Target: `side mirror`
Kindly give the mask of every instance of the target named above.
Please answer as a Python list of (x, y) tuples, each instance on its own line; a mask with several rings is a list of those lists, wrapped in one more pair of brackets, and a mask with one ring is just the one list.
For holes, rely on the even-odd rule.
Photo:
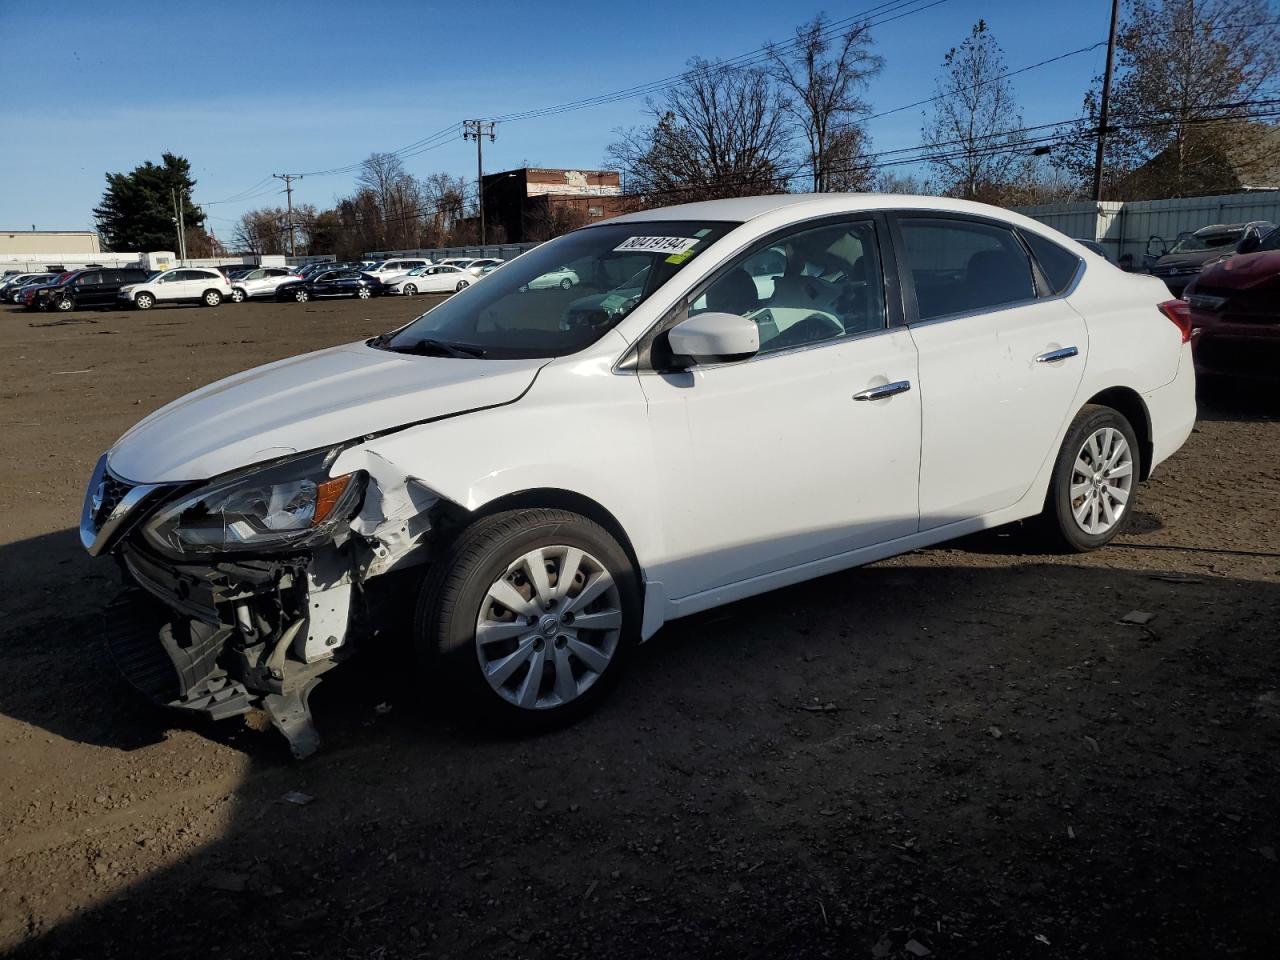
[(674, 363), (688, 365), (740, 361), (754, 356), (760, 349), (759, 330), (754, 321), (736, 314), (717, 312), (706, 312), (687, 318), (668, 330), (667, 339)]
[(1261, 244), (1262, 239), (1260, 231), (1255, 228), (1250, 228), (1239, 242), (1236, 248), (1236, 253), (1241, 254), (1246, 254), (1251, 253), (1258, 249)]

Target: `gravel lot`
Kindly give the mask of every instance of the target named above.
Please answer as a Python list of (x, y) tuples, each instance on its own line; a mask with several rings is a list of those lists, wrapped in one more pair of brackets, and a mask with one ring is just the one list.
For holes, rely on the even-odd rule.
[[(1202, 421), (1186, 447), (1144, 487), (1130, 531), (1109, 549), (1083, 558), (1038, 555), (1018, 531), (994, 533), (795, 587), (669, 626), (641, 650), (611, 701), (583, 724), (539, 738), (492, 740), (462, 730), (394, 682), (396, 662), (356, 661), (321, 684), (313, 700), (326, 749), (298, 764), (266, 724), (187, 725), (138, 701), (108, 667), (95, 614), (116, 589), (112, 567), (83, 555), (74, 532), (85, 481), (98, 454), (139, 417), (197, 386), (257, 363), (383, 331), (409, 319), (425, 302), (271, 304), (64, 315), (0, 313), (0, 578), (0, 950), (21, 957), (921, 957), (1272, 957), (1280, 955), (1280, 651), (1280, 404), (1275, 391), (1203, 397)], [(1155, 614), (1144, 627), (1121, 622), (1133, 610)]]

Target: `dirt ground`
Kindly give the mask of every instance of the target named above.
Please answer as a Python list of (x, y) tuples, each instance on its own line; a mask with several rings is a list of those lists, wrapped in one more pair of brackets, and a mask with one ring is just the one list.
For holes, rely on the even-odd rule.
[[(371, 657), (332, 674), (312, 698), (326, 748), (309, 762), (290, 761), (283, 740), (262, 723), (189, 724), (140, 702), (112, 673), (98, 638), (98, 612), (116, 588), (112, 565), (86, 557), (73, 531), (94, 459), (139, 417), (196, 386), (261, 362), (383, 331), (411, 318), (424, 301), (373, 301), (57, 315), (0, 312), (0, 950), (18, 957), (650, 958), (655, 957), (1277, 957), (1280, 953), (1280, 422), (1276, 391), (1204, 397), (1198, 431), (1142, 491), (1131, 529), (1107, 550), (1083, 558), (1037, 555), (1018, 531), (993, 533), (833, 576), (670, 625), (641, 650), (608, 704), (578, 726), (534, 738), (495, 740), (462, 728), (395, 682), (401, 665)], [(1143, 626), (1122, 622), (1134, 610), (1155, 615)]]

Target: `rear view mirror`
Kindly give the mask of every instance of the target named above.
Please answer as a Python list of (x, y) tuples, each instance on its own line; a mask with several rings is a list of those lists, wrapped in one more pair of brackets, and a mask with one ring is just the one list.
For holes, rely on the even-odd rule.
[(688, 365), (740, 361), (754, 356), (759, 350), (759, 331), (754, 321), (736, 314), (716, 312), (705, 312), (690, 317), (677, 324), (666, 334), (673, 362), (679, 365)]

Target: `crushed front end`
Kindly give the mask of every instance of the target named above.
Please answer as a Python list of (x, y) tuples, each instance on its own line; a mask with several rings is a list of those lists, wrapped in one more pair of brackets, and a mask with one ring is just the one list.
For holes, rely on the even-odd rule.
[(111, 554), (123, 571), (126, 589), (108, 608), (105, 635), (116, 665), (131, 684), (158, 704), (223, 720), (262, 707), (300, 759), (320, 746), (307, 699), (321, 677), (376, 632), (365, 584), (370, 577), (421, 561), (431, 496), (399, 482), (398, 510), (389, 520), (383, 509), (391, 505), (377, 479), (362, 469), (333, 479), (327, 472), (338, 450), (273, 462), (200, 484), (138, 484), (112, 474), (105, 454), (94, 469), (81, 517), (81, 542), (92, 555)]

